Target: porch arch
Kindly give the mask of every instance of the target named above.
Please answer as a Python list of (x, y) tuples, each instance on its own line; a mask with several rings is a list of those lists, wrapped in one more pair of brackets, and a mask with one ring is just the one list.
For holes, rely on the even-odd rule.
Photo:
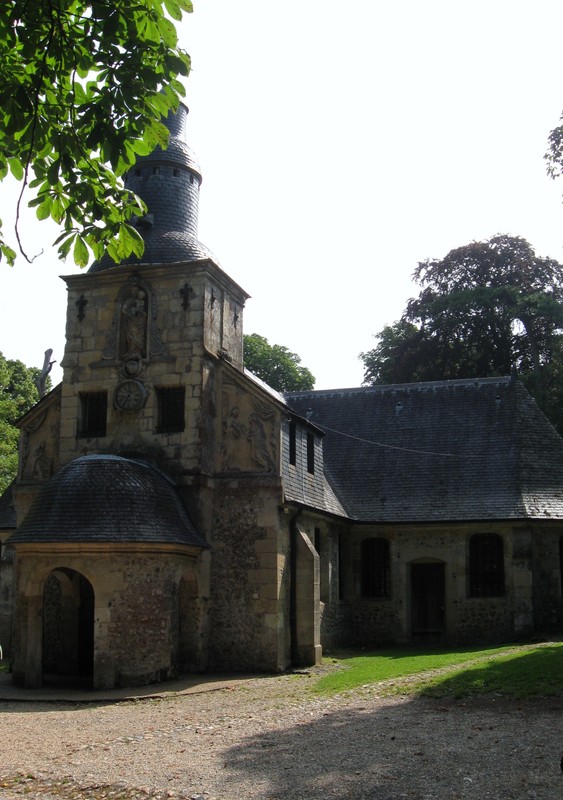
[(58, 567), (50, 572), (45, 582), (43, 590), (42, 669), (43, 682), (70, 683), (92, 688), (93, 675), (95, 594), (91, 583), (81, 572), (65, 567)]

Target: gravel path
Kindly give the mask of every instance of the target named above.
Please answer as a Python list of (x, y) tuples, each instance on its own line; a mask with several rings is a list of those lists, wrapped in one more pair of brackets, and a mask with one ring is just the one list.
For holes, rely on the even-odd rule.
[(563, 747), (563, 699), (518, 703), (495, 700), (468, 702), (380, 697), (374, 687), (329, 698), (318, 698), (309, 691), (314, 678), (295, 675), (237, 680), (220, 689), (153, 699), (109, 704), (1, 703), (0, 800), (28, 798), (83, 800), (154, 798), (209, 800), (276, 800), (344, 798), (383, 800), (416, 799), (563, 800), (563, 778), (559, 764)]

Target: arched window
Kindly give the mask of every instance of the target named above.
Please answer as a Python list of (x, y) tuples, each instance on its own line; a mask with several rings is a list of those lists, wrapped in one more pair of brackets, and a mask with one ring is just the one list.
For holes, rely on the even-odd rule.
[(498, 534), (476, 534), (471, 537), (469, 544), (469, 593), (471, 597), (498, 597), (505, 595), (503, 540)]
[(389, 544), (387, 540), (382, 538), (370, 538), (364, 540), (361, 545), (361, 591), (362, 597), (382, 598), (390, 596), (390, 565)]

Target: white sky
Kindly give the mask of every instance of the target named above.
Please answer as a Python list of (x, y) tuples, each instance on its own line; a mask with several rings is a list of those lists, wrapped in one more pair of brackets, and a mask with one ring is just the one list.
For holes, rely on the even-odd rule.
[[(306, 0), (284, 4), (255, 0), (195, 0), (195, 10), (181, 25), (182, 43), (193, 57), (193, 72), (188, 80), (189, 140), (204, 170), (200, 212), (200, 238), (217, 256), (221, 265), (251, 296), (245, 311), (245, 333), (257, 333), (296, 352), (317, 378), (316, 389), (360, 386), (364, 372), (358, 354), (375, 346), (374, 334), (400, 317), (408, 299), (419, 292), (410, 279), (418, 261), (445, 255), (450, 249), (500, 233), (524, 236), (540, 255), (563, 260), (563, 184), (548, 179), (543, 158), (549, 131), (557, 125), (563, 105), (563, 4), (558, 0), (394, 0)], [(0, 263), (0, 352), (39, 367), (49, 346), (58, 362), (63, 356), (67, 290), (58, 275), (79, 270), (59, 262), (49, 244), (57, 235), (30, 216), (22, 228), (29, 251), (46, 250), (31, 267), (21, 259), (13, 270)], [(6, 223), (13, 214), (14, 192), (5, 184), (0, 189), (0, 216)]]

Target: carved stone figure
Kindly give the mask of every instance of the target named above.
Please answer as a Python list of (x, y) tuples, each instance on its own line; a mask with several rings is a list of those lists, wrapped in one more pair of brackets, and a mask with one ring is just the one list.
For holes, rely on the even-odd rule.
[(52, 472), (52, 460), (45, 451), (46, 445), (43, 440), (32, 453), (30, 460), (30, 478), (37, 480), (45, 480), (51, 476)]
[(132, 295), (123, 302), (122, 309), (122, 322), (124, 334), (124, 348), (123, 357), (129, 358), (138, 357), (142, 358), (146, 356), (147, 322), (147, 300), (146, 293), (138, 287), (134, 287)]
[(270, 472), (274, 470), (274, 463), (268, 448), (265, 426), (258, 413), (254, 412), (250, 414), (249, 422), (250, 424), (248, 438), (251, 444), (251, 455), (254, 463), (266, 471)]
[(223, 464), (224, 469), (240, 468), (241, 453), (240, 452), (240, 446), (247, 433), (247, 428), (240, 420), (240, 407), (234, 406), (231, 410), (227, 419), (223, 424), (223, 444), (222, 448)]

